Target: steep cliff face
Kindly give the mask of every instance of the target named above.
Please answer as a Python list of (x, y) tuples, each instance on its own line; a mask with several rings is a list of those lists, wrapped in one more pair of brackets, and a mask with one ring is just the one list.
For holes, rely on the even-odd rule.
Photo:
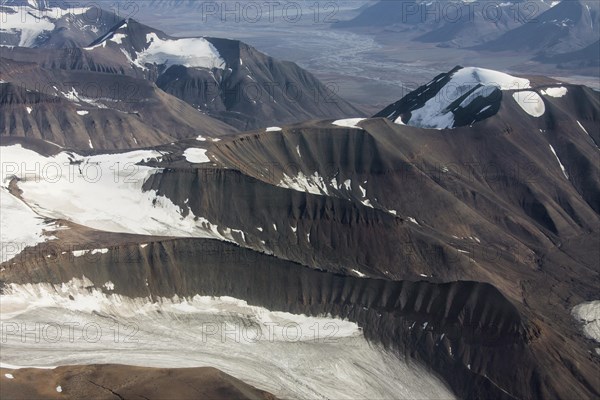
[[(399, 126), (380, 120), (363, 121), (360, 129), (332, 127), (326, 123), (286, 128), (282, 131), (247, 135), (211, 144), (214, 163), (225, 165), (228, 169), (208, 166), (194, 170), (168, 168), (161, 174), (154, 175), (146, 184), (147, 189), (156, 189), (184, 209), (217, 223), (244, 231), (249, 236), (271, 241), (277, 255), (278, 248), (288, 246), (290, 253), (297, 246), (307, 246), (323, 266), (336, 266), (321, 257), (331, 248), (343, 247), (340, 265), (349, 264), (366, 273), (391, 273), (398, 279), (425, 274), (452, 280), (458, 270), (470, 279), (490, 280), (509, 289), (518, 276), (539, 270), (544, 255), (559, 243), (573, 237), (587, 237), (598, 220), (595, 209), (598, 184), (596, 173), (587, 173), (597, 159), (597, 150), (577, 122), (573, 122), (574, 128), (561, 134), (531, 126), (505, 126), (495, 119), (483, 121), (481, 129), (457, 129), (445, 136), (431, 131)], [(565, 178), (552, 151), (554, 147), (559, 154), (578, 153), (578, 157), (561, 159), (574, 170), (583, 168), (582, 173)], [(495, 272), (498, 262), (516, 275), (499, 277)], [(301, 252), (301, 262), (309, 263), (305, 252)], [(251, 212), (259, 206), (268, 211)]]

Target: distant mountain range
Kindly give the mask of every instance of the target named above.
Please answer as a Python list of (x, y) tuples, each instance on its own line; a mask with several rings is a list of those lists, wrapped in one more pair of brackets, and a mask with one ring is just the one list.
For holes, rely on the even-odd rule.
[(600, 65), (600, 40), (582, 49), (570, 52), (553, 55), (538, 55), (535, 59), (540, 62), (556, 64), (560, 68), (568, 69), (579, 68), (598, 68)]
[[(298, 122), (307, 119), (329, 116), (342, 117), (361, 113), (313, 76), (293, 63), (276, 60), (239, 41), (213, 38), (173, 38), (160, 31), (139, 23), (132, 19), (120, 20), (115, 14), (96, 8), (67, 9), (55, 8), (37, 9), (30, 6), (3, 6), (0, 11), (11, 22), (0, 29), (0, 42), (10, 46), (2, 50), (2, 57), (12, 61), (3, 65), (12, 82), (18, 82), (28, 90), (35, 91), (44, 88), (44, 95), (68, 97), (62, 95), (73, 91), (68, 82), (75, 82), (83, 86), (76, 89), (87, 108), (113, 109), (145, 115), (148, 103), (144, 97), (153, 87), (160, 89), (157, 97), (174, 104), (181, 100), (190, 106), (177, 120), (219, 120), (205, 124), (183, 122), (175, 132), (155, 134), (164, 137), (180, 137), (185, 126), (202, 126), (198, 133), (224, 132), (224, 124), (215, 123), (221, 121), (230, 126), (229, 130), (248, 129), (275, 124)], [(164, 129), (169, 118), (155, 107), (151, 112), (156, 117), (136, 122), (121, 121), (115, 125), (130, 128), (138, 138), (148, 138), (148, 133)], [(3, 134), (38, 135), (42, 130), (59, 143), (70, 143), (58, 139), (51, 133), (62, 129), (35, 129), (34, 118), (23, 114), (30, 122), (4, 123)], [(93, 112), (88, 116), (72, 116), (76, 121), (59, 123), (69, 127), (65, 133), (83, 126), (81, 121), (93, 118)], [(143, 135), (135, 128), (159, 120), (164, 122), (151, 125)], [(29, 63), (31, 68), (15, 67), (20, 63)], [(33, 131), (15, 129), (30, 126)], [(136, 139), (141, 144), (154, 144)], [(95, 110), (105, 114), (111, 111)], [(86, 136), (80, 132), (72, 135)], [(123, 120), (132, 118), (122, 115)]]
[(490, 51), (525, 51), (537, 55), (543, 55), (547, 56), (570, 52), (582, 49), (598, 41), (600, 34), (600, 2), (593, 0), (570, 0), (564, 1), (537, 16), (534, 20), (505, 33), (496, 39), (475, 48)]
[(8, 46), (39, 47), (58, 49), (69, 47), (82, 47), (92, 42), (101, 34), (107, 31), (119, 21), (120, 17), (111, 12), (94, 7), (75, 7), (76, 3), (62, 3), (62, 8), (58, 6), (50, 7), (51, 2), (46, 0), (39, 1), (9, 0), (0, 3), (0, 10), (2, 21), (0, 28), (0, 45)]
[[(382, 0), (367, 8), (352, 20), (340, 22), (334, 26), (346, 29), (368, 30), (381, 33), (402, 35), (404, 40), (434, 43), (444, 47), (458, 47), (490, 52), (505, 51), (530, 53), (533, 58), (542, 56), (545, 62), (554, 62), (552, 57), (583, 49), (595, 43), (600, 35), (600, 7), (598, 2), (594, 0), (543, 1), (539, 0), (529, 1), (486, 2), (448, 1), (444, 0), (430, 1), (407, 0), (397, 1), (388, 1)], [(597, 63), (594, 52), (588, 52), (579, 56), (586, 58), (579, 61), (586, 65)]]

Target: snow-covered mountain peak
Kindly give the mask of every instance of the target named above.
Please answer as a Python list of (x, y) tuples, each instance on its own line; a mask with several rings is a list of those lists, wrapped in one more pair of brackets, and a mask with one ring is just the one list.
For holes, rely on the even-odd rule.
[[(38, 8), (28, 7), (17, 7), (5, 6), (0, 9), (0, 19), (2, 23), (0, 25), (0, 44), (5, 45), (10, 44), (25, 47), (29, 47), (45, 32), (52, 31), (55, 27), (56, 18), (53, 18), (51, 13), (41, 12)], [(5, 36), (10, 36), (13, 40), (6, 44)]]
[(423, 128), (434, 129), (447, 129), (470, 124), (488, 118), (498, 112), (502, 97), (502, 91), (515, 90), (522, 90), (531, 88), (531, 82), (527, 79), (513, 76), (502, 72), (476, 67), (464, 67), (458, 66), (446, 74), (441, 74), (425, 85), (412, 92), (398, 102), (388, 107), (376, 116), (390, 119), (397, 123)]
[(121, 52), (126, 54), (131, 64), (140, 68), (144, 69), (146, 64), (155, 64), (167, 68), (173, 65), (181, 65), (189, 68), (224, 69), (225, 63), (218, 51), (212, 44), (202, 37), (188, 38), (173, 38), (163, 32), (139, 23), (131, 18), (121, 21), (105, 34), (91, 44), (86, 50), (93, 50), (99, 47), (111, 46), (119, 48)]
[(45, 1), (31, 1), (27, 3), (14, 5), (7, 4), (0, 6), (0, 46), (38, 47), (53, 48), (76, 47), (86, 44), (95, 39), (99, 33), (104, 31), (115, 23), (118, 18), (115, 14), (101, 9), (92, 5), (86, 6), (79, 6), (79, 4), (67, 5), (59, 7), (49, 7)]
[(530, 88), (530, 81), (526, 79), (512, 76), (502, 72), (488, 69), (473, 67), (464, 67), (466, 68), (461, 68), (452, 74), (450, 85), (463, 86), (472, 86), (477, 85), (490, 86), (494, 86), (502, 90), (517, 90)]

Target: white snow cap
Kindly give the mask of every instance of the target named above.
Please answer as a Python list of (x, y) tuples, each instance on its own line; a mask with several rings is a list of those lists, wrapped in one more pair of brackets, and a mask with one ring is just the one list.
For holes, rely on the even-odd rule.
[(495, 86), (502, 90), (517, 90), (530, 88), (530, 81), (526, 79), (512, 76), (502, 72), (488, 69), (473, 67), (467, 67), (459, 70), (453, 74), (450, 83), (457, 85), (471, 85), (478, 84)]
[[(458, 70), (452, 74), (448, 83), (433, 97), (426, 102), (422, 107), (412, 111), (410, 120), (405, 124), (417, 127), (433, 129), (446, 129), (454, 127), (455, 120), (454, 115), (449, 109), (450, 105), (470, 91), (481, 85), (462, 101), (460, 106), (464, 108), (477, 98), (490, 96), (495, 89), (506, 90), (516, 90), (530, 88), (530, 81), (526, 79), (512, 76), (505, 73), (487, 69), (472, 67), (466, 67)], [(395, 122), (404, 125), (399, 117)]]
[(53, 19), (48, 17), (47, 13), (41, 13), (33, 9), (29, 12), (25, 12), (19, 7), (8, 7), (15, 11), (13, 14), (5, 11), (0, 12), (0, 33), (8, 33), (15, 34), (20, 33), (20, 37), (18, 46), (25, 47), (29, 47), (33, 45), (35, 41), (42, 33), (54, 30), (55, 26)]
[(361, 129), (363, 129), (356, 125), (367, 118), (351, 118), (347, 119), (343, 119), (334, 121), (332, 124), (337, 126), (353, 128)]
[(182, 65), (186, 67), (203, 68), (213, 69), (212, 68), (224, 69), (226, 64), (215, 47), (204, 38), (187, 38), (161, 39), (154, 32), (147, 34), (146, 39), (149, 46), (142, 52), (138, 54), (136, 62), (141, 64), (150, 63), (173, 65)]
[[(5, 5), (0, 13), (0, 33), (19, 34), (19, 41), (18, 46), (23, 47), (30, 47), (34, 45), (37, 38), (44, 33), (52, 31), (56, 28), (58, 20), (62, 20), (70, 15), (81, 15), (87, 13), (92, 7), (67, 7), (66, 9), (58, 7), (48, 8), (46, 0), (29, 0), (27, 5), (11, 6)], [(0, 1), (0, 3), (5, 3), (5, 1)]]

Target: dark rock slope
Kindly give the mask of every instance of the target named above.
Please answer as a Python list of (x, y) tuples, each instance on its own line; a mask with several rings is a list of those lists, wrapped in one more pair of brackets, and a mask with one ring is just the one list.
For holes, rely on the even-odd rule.
[[(587, 88), (540, 78), (526, 89), (502, 90), (495, 113), (472, 123), (448, 129), (424, 129), (379, 118), (356, 121), (314, 121), (268, 131), (255, 131), (203, 144), (211, 161), (195, 165), (184, 160), (184, 150), (199, 146), (194, 139), (157, 148), (169, 155), (152, 164), (163, 169), (146, 180), (143, 189), (168, 197), (187, 216), (203, 217), (219, 229), (231, 229), (234, 244), (210, 240), (157, 238), (143, 248), (135, 237), (115, 235), (108, 239), (110, 251), (87, 263), (85, 258), (41, 257), (37, 248), (4, 265), (0, 281), (21, 283), (62, 282), (85, 275), (99, 288), (110, 279), (117, 293), (133, 297), (228, 295), (274, 310), (315, 315), (326, 313), (358, 322), (367, 337), (430, 366), (463, 399), (591, 399), (600, 396), (597, 372), (600, 366), (593, 344), (585, 338), (569, 312), (576, 304), (597, 299), (599, 283), (600, 170), (599, 151), (600, 96)], [(543, 103), (543, 113), (535, 112), (518, 97), (524, 91)]]
[[(175, 169), (153, 177), (146, 185), (173, 199), (178, 205), (219, 225), (250, 233), (238, 243), (313, 267), (351, 274), (350, 268), (382, 279), (413, 280), (423, 275), (437, 283), (464, 279), (492, 284), (517, 307), (519, 317), (527, 320), (523, 344), (512, 349), (538, 366), (515, 374), (507, 372), (492, 381), (516, 398), (571, 398), (576, 391), (582, 399), (598, 395), (598, 383), (594, 375), (599, 363), (571, 319), (570, 310), (576, 304), (594, 299), (598, 286), (598, 228), (600, 221), (600, 171), (597, 127), (600, 108), (598, 94), (584, 87), (564, 84), (567, 93), (560, 97), (546, 95), (557, 83), (533, 83), (532, 91), (538, 93), (546, 107), (541, 117), (529, 115), (514, 98), (513, 91), (504, 92), (496, 114), (471, 125), (439, 131), (398, 125), (381, 118), (359, 122), (360, 129), (336, 127), (324, 122), (289, 127), (280, 132), (249, 134), (214, 144), (211, 150), (213, 161), (229, 169), (200, 169), (183, 173)], [(501, 394), (476, 393), (472, 386), (463, 394), (467, 397), (497, 397)], [(481, 362), (492, 367), (498, 355), (487, 354)], [(227, 212), (215, 205), (228, 203)], [(298, 184), (301, 191), (288, 189)], [(561, 375), (560, 383), (551, 377)], [(184, 187), (197, 188), (187, 193)], [(514, 359), (510, 365), (521, 365)]]
[[(301, 121), (312, 118), (329, 116), (337, 117), (358, 115), (359, 111), (338, 96), (334, 88), (326, 87), (311, 74), (293, 63), (276, 60), (239, 41), (215, 38), (206, 38), (226, 64), (221, 68), (203, 68), (181, 65), (144, 64), (148, 69), (144, 72), (149, 79), (153, 79), (161, 89), (214, 116), (241, 129), (248, 129)], [(112, 54), (111, 59), (118, 60), (123, 58), (123, 52), (129, 54), (125, 62), (135, 73), (139, 73), (139, 63), (133, 65), (129, 60), (137, 61), (140, 53), (152, 46), (148, 34), (166, 41), (177, 40), (162, 32), (129, 18), (90, 46), (106, 43), (107, 44), (93, 49), (92, 54)], [(123, 35), (119, 43), (110, 42), (111, 35)]]
[(0, 135), (45, 139), (65, 147), (85, 149), (118, 149), (154, 146), (187, 138), (195, 138), (200, 135), (207, 137), (216, 137), (236, 132), (235, 128), (199, 112), (181, 100), (167, 94), (148, 81), (123, 75), (100, 74), (87, 71), (51, 69), (42, 68), (34, 63), (0, 59), (0, 72), (7, 83), (0, 83)]

